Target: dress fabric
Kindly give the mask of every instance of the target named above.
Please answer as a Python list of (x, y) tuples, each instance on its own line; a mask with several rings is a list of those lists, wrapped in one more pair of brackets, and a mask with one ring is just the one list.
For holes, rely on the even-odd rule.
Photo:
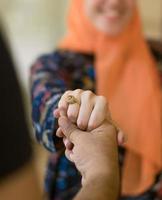
[[(50, 200), (68, 200), (72, 199), (77, 192), (81, 188), (80, 182), (81, 178), (79, 173), (71, 162), (67, 160), (64, 154), (64, 148), (61, 140), (55, 136), (55, 132), (58, 126), (57, 123), (57, 119), (54, 118), (53, 113), (54, 109), (57, 108), (58, 103), (61, 96), (66, 90), (72, 90), (80, 88), (86, 90), (90, 90), (95, 92), (95, 81), (94, 56), (92, 55), (85, 54), (62, 50), (58, 49), (50, 54), (44, 55), (37, 59), (31, 69), (31, 79), (32, 109), (32, 113), (33, 125), (35, 130), (35, 134), (38, 141), (48, 149), (51, 153), (47, 167), (46, 173), (45, 184), (45, 189), (48, 194)], [(157, 178), (154, 185), (150, 188), (145, 193), (140, 195), (136, 197), (122, 197), (122, 200), (142, 200), (157, 199), (157, 193), (160, 194), (160, 180), (162, 177), (157, 173)], [(124, 154), (125, 150), (123, 148), (119, 148), (121, 167), (124, 160)]]

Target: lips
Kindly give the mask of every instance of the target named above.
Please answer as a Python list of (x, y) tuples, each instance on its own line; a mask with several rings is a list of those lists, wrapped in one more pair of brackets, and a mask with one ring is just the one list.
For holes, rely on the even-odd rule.
[(103, 16), (105, 20), (110, 22), (114, 22), (120, 19), (118, 18), (121, 18), (121, 14), (117, 11), (110, 11), (108, 12), (104, 15)]

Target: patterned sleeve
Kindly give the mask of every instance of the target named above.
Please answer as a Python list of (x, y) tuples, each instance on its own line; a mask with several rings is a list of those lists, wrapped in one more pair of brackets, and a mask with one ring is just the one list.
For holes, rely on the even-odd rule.
[[(82, 86), (77, 76), (82, 74), (81, 70), (87, 61), (86, 57), (85, 57), (80, 54), (73, 53), (67, 52), (63, 52), (58, 50), (51, 54), (45, 55), (40, 57), (32, 67), (31, 70), (30, 84), (31, 84), (32, 108), (32, 116), (33, 124), (37, 140), (46, 147), (49, 151), (54, 152), (56, 151), (56, 146), (59, 140), (54, 134), (57, 128), (57, 120), (54, 118), (53, 113), (54, 109), (58, 107), (57, 106), (61, 96), (65, 91), (69, 89), (82, 88)], [(75, 80), (76, 78), (76, 83), (74, 87)]]

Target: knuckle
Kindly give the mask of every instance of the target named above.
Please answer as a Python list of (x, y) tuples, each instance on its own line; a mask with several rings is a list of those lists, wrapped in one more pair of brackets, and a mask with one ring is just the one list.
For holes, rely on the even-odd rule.
[(101, 102), (107, 106), (108, 104), (106, 97), (102, 96), (98, 96), (98, 98)]
[(67, 113), (68, 117), (69, 118), (71, 122), (76, 122), (76, 118), (77, 118), (76, 114), (72, 113)]
[(61, 97), (58, 103), (58, 106), (59, 108), (63, 106), (64, 108), (65, 105), (66, 100), (65, 102), (65, 100), (67, 96), (71, 93), (71, 90), (67, 90)]
[(84, 95), (82, 96), (87, 98), (88, 98), (88, 99), (93, 97), (94, 96), (95, 96), (93, 92), (89, 90), (85, 90), (87, 91), (84, 91), (82, 95)]
[(71, 90), (67, 90), (63, 95), (64, 97), (68, 95), (69, 95), (69, 93), (73, 92)]
[(60, 109), (66, 109), (66, 105), (64, 101), (62, 99), (60, 102), (59, 100), (58, 107)]
[(84, 91), (81, 89), (77, 89), (73, 91), (75, 92), (74, 93), (76, 94), (80, 94)]

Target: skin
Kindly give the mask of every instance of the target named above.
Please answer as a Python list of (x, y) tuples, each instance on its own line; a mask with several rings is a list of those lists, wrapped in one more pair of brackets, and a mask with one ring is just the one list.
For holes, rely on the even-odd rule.
[[(78, 89), (71, 91), (69, 91), (65, 92), (62, 96), (59, 102), (58, 107), (58, 108), (62, 108), (69, 119), (74, 123), (82, 130), (92, 130), (99, 126), (104, 120), (107, 116), (108, 110), (108, 106), (106, 98), (103, 96), (98, 96), (89, 90), (85, 90)], [(68, 104), (67, 102), (67, 98), (69, 95), (73, 95), (78, 101), (78, 103), (72, 104)]]
[[(113, 200), (117, 199), (119, 188), (119, 179), (118, 156), (117, 150), (116, 129), (111, 125), (105, 121), (104, 116), (106, 119), (107, 113), (107, 104), (104, 98), (100, 97), (89, 91), (78, 90), (74, 91), (70, 91), (64, 94), (60, 102), (60, 106), (66, 104), (66, 94), (78, 95), (77, 98), (81, 101), (80, 104), (73, 104), (73, 107), (69, 109), (69, 105), (64, 106), (67, 109), (61, 111), (57, 110), (55, 114), (59, 116), (58, 122), (60, 127), (57, 133), (59, 137), (64, 137), (64, 142), (66, 149), (65, 153), (68, 159), (75, 163), (82, 176), (82, 188), (75, 198), (75, 200), (106, 200), (109, 198)], [(33, 160), (19, 170), (0, 182), (0, 197), (7, 200), (12, 199), (19, 200), (38, 200), (42, 199), (40, 190), (34, 167), (33, 166)], [(91, 124), (90, 129), (85, 131), (78, 129), (77, 124), (78, 118), (80, 115), (95, 122), (95, 124)], [(80, 107), (87, 105), (88, 101), (93, 105), (93, 109), (80, 109)], [(85, 121), (84, 128), (88, 129), (89, 121)], [(102, 109), (103, 115), (98, 115), (98, 109)], [(68, 114), (73, 120), (75, 119), (75, 124), (68, 118)], [(77, 117), (73, 117), (73, 112), (75, 116), (76, 109), (78, 112)], [(60, 113), (63, 112), (63, 117)], [(101, 116), (98, 119), (97, 116)], [(93, 130), (89, 130), (92, 128), (93, 126)], [(78, 110), (78, 105), (80, 106)], [(96, 123), (95, 121), (99, 119)]]
[(135, 8), (136, 0), (84, 0), (85, 2), (85, 8), (86, 14), (96, 28), (105, 33), (110, 35), (111, 36), (115, 36), (120, 33), (122, 32), (125, 27), (130, 21), (133, 14)]
[[(58, 105), (58, 109), (54, 110), (54, 114), (58, 119), (59, 127), (56, 133), (57, 136), (62, 138), (66, 149), (65, 152), (66, 157), (71, 161), (74, 162), (77, 168), (80, 172), (82, 176), (82, 187), (80, 191), (75, 198), (75, 200), (92, 200), (90, 199), (96, 200), (98, 199), (105, 200), (109, 198), (113, 200), (117, 199), (119, 188), (119, 174), (118, 157), (117, 142), (122, 144), (124, 140), (124, 136), (122, 132), (117, 132), (116, 128), (108, 122), (110, 116), (108, 108), (107, 100), (102, 96), (98, 96), (90, 91), (86, 91), (79, 89), (72, 91), (68, 91), (63, 94)], [(69, 95), (73, 96), (77, 99), (77, 103), (72, 104), (66, 103)]]
[[(110, 114), (108, 108), (108, 104), (106, 98), (103, 96), (98, 96), (96, 95), (92, 92), (88, 90), (75, 89), (77, 90), (70, 91), (70, 90), (65, 92), (62, 96), (59, 102), (58, 107), (59, 108), (54, 111), (54, 115), (57, 119), (61, 116), (67, 116), (70, 121), (75, 124), (76, 124), (79, 129), (84, 130), (91, 131), (95, 129), (101, 125), (106, 118), (109, 122), (110, 116)], [(60, 128), (58, 128), (57, 133), (56, 133), (58, 137), (62, 137), (66, 148), (72, 149), (74, 147), (73, 146), (69, 140), (65, 137)], [(118, 140), (118, 144), (121, 145), (126, 141), (125, 138), (126, 138), (122, 131), (118, 131), (118, 135), (117, 136)], [(67, 98), (69, 95), (73, 95), (78, 101), (78, 103), (72, 104), (68, 104), (67, 102)]]
[(91, 131), (82, 131), (67, 118), (64, 116), (59, 118), (59, 125), (62, 131), (66, 137), (74, 146), (72, 150), (66, 149), (66, 153), (65, 151), (67, 157), (70, 161), (74, 162), (77, 168), (80, 172), (82, 176), (82, 188), (75, 198), (75, 200), (92, 200), (90, 199), (96, 200), (100, 199), (102, 200), (109, 199), (113, 200), (117, 199), (119, 188), (119, 174), (118, 157), (117, 142), (116, 135), (116, 131), (113, 126), (106, 121), (103, 122), (101, 126)]

